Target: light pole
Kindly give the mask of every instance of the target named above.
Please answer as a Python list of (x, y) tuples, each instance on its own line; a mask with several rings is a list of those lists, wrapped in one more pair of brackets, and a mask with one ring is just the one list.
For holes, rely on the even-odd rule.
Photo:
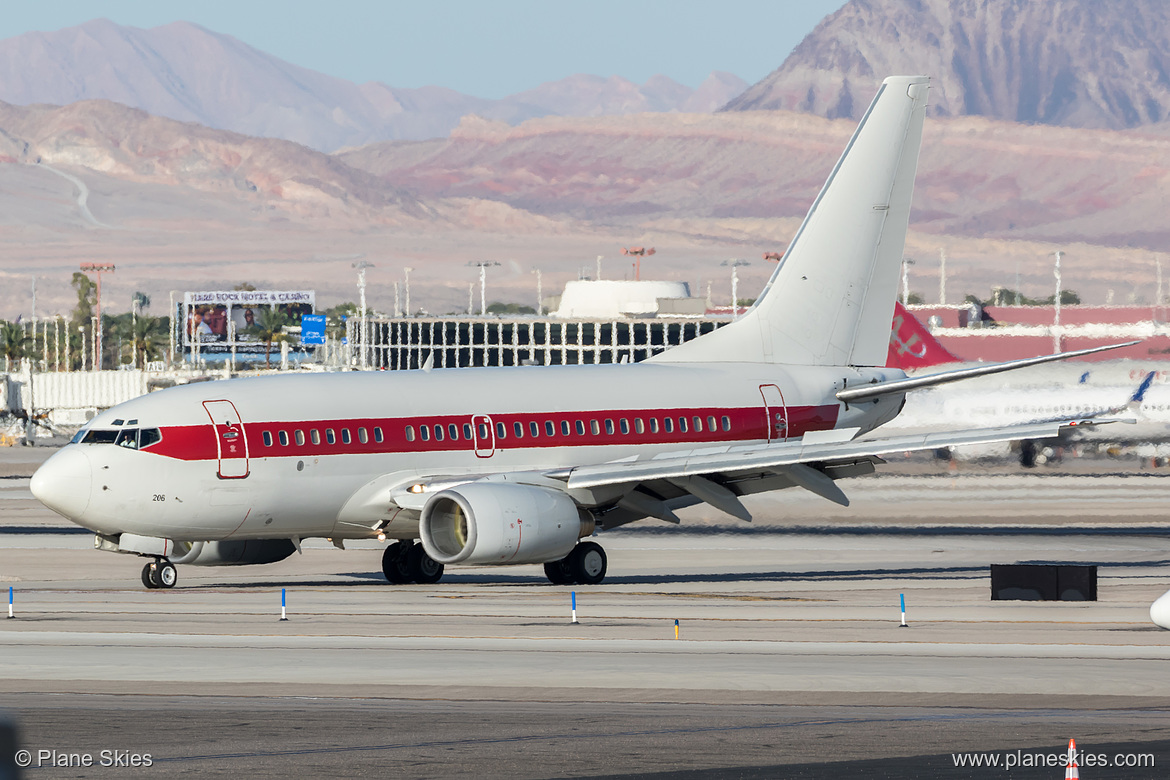
[(94, 272), (97, 278), (96, 287), (96, 312), (97, 324), (94, 335), (94, 349), (96, 357), (94, 364), (94, 370), (101, 370), (103, 332), (101, 316), (101, 273), (113, 273), (116, 267), (112, 264), (90, 263), (81, 263), (80, 268), (83, 272), (88, 271)]
[(1054, 319), (1053, 337), (1054, 343), (1054, 353), (1061, 351), (1060, 321), (1061, 311), (1061, 303), (1062, 283), (1060, 262), (1063, 256), (1063, 251), (1057, 250), (1055, 254), (1054, 274), (1055, 278)]
[(410, 288), (409, 281), (411, 272), (415, 270), (411, 267), (404, 267), (404, 274), (405, 280), (404, 285), (405, 301), (404, 316), (409, 318), (411, 316), (410, 293)]
[(739, 307), (737, 295), (738, 285), (738, 275), (737, 271), (738, 267), (751, 265), (748, 261), (740, 259), (733, 259), (721, 263), (722, 266), (731, 268), (732, 309), (733, 315), (733, 320), (738, 319), (739, 313)]
[(603, 256), (599, 255), (596, 258), (596, 264), (597, 268), (596, 273), (596, 280), (600, 282), (602, 273), (601, 268)]
[(908, 305), (909, 290), (908, 279), (908, 269), (910, 265), (914, 265), (914, 261), (907, 258), (903, 258), (902, 267), (902, 285), (903, 289), (902, 298), (902, 302), (903, 306)]
[[(486, 316), (486, 267), (496, 267), (500, 266), (500, 262), (490, 261), (473, 261), (466, 264), (470, 267), (478, 267), (480, 280), (480, 316)], [(471, 307), (469, 303), (469, 315)]]
[(358, 271), (358, 284), (360, 304), (360, 354), (359, 358), (361, 369), (368, 368), (367, 347), (366, 316), (366, 303), (365, 290), (366, 286), (365, 275), (366, 269), (375, 266), (365, 260), (361, 260), (350, 265)]
[(543, 310), (542, 279), (542, 271), (538, 268), (533, 268), (531, 272), (535, 274), (537, 279), (537, 305), (536, 310), (537, 316), (543, 316)]

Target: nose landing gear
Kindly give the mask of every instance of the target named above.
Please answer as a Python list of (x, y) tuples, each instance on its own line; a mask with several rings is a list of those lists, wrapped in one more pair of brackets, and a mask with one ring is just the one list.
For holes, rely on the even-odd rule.
[(177, 569), (170, 561), (160, 558), (151, 563), (146, 564), (142, 571), (142, 583), (149, 589), (169, 589), (174, 587), (177, 581)]

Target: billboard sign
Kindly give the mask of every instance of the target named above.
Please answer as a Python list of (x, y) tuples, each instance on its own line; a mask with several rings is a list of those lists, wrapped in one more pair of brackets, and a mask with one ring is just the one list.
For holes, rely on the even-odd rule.
[(302, 316), (301, 323), (301, 344), (307, 346), (325, 345), (326, 319), (325, 315), (315, 314), (307, 314)]
[(315, 291), (253, 291), (234, 290), (185, 292), (176, 322), (186, 323), (180, 335), (184, 351), (190, 352), (196, 340), (201, 353), (235, 352), (240, 353), (264, 354), (270, 347), (266, 337), (272, 326), (283, 325), (280, 335), (273, 339), (271, 349), (279, 352), (281, 339), (288, 341), (291, 349), (301, 351), (305, 349), (300, 334), (303, 317), (314, 314)]

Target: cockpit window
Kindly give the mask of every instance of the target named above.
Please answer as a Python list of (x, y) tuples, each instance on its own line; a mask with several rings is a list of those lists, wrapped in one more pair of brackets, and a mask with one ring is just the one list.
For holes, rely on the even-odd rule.
[(161, 434), (158, 428), (139, 429), (135, 428), (126, 428), (119, 430), (104, 430), (96, 429), (81, 431), (73, 438), (73, 443), (100, 444), (113, 444), (130, 449), (144, 449), (161, 441)]

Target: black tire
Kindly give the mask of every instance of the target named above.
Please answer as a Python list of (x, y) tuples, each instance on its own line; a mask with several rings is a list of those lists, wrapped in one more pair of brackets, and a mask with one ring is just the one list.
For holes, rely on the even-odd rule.
[(553, 585), (566, 585), (573, 584), (572, 574), (568, 566), (567, 559), (568, 558), (545, 563), (544, 568), (546, 576)]
[(444, 571), (444, 565), (435, 561), (427, 554), (423, 545), (416, 543), (410, 547), (406, 555), (407, 561), (407, 567), (410, 572), (412, 580), (420, 584), (435, 584), (442, 578)]
[(594, 542), (582, 542), (577, 545), (567, 558), (568, 568), (576, 584), (587, 585), (595, 585), (603, 582), (607, 569), (607, 557), (602, 547)]
[(157, 589), (159, 586), (155, 583), (152, 568), (155, 564), (149, 563), (144, 565), (141, 576), (143, 585), (149, 589)]
[(177, 582), (177, 569), (170, 561), (163, 561), (154, 566), (154, 576), (160, 588), (167, 589), (173, 588)]
[(382, 570), (384, 575), (389, 582), (395, 584), (404, 584), (411, 581), (409, 570), (406, 565), (405, 554), (409, 546), (406, 542), (400, 541), (390, 545), (385, 549), (382, 559)]

